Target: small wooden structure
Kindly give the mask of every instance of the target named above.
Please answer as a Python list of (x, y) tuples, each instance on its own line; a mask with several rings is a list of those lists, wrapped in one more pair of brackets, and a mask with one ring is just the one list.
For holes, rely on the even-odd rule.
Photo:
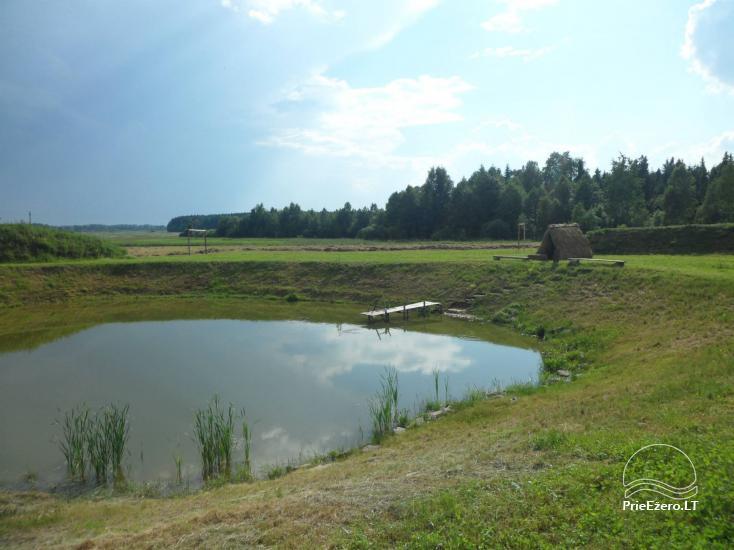
[(582, 262), (594, 263), (604, 265), (608, 265), (616, 267), (624, 267), (625, 263), (625, 260), (609, 259), (603, 259), (581, 258), (568, 258), (568, 265), (578, 265)]
[(188, 250), (188, 254), (191, 255), (191, 236), (198, 237), (204, 236), (204, 253), (208, 254), (207, 242), (207, 238), (208, 230), (196, 229), (189, 228), (185, 231), (187, 238)]
[(593, 258), (592, 250), (588, 240), (581, 230), (578, 224), (574, 223), (572, 224), (556, 224), (550, 225), (545, 233), (537, 254), (544, 255), (555, 262), (572, 258)]
[(419, 310), (424, 315), (434, 310), (442, 313), (442, 304), (438, 302), (427, 301), (423, 301), (404, 305), (380, 309), (373, 308), (371, 311), (361, 312), (361, 315), (366, 316), (369, 322), (372, 322), (376, 319), (381, 317), (387, 322), (389, 322), (391, 314), (401, 313), (403, 319), (408, 319), (410, 311)]
[(508, 260), (516, 260), (527, 261), (531, 259), (529, 256), (524, 256), (502, 255), (495, 255), (494, 254), (493, 259), (498, 261), (503, 259)]

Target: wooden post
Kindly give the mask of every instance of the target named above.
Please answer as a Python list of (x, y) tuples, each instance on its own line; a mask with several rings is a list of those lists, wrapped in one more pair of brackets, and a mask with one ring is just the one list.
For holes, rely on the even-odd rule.
[(207, 237), (208, 231), (205, 231), (204, 236), (204, 242), (205, 254), (208, 254), (207, 243)]
[(191, 247), (190, 240), (191, 234), (190, 236), (190, 231), (187, 231), (187, 232), (188, 253), (189, 257), (191, 254)]

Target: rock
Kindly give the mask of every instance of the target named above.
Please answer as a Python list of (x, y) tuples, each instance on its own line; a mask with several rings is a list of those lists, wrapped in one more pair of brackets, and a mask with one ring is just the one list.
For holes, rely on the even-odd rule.
[(569, 377), (571, 376), (571, 372), (567, 370), (561, 369), (557, 371), (557, 375), (561, 376), (562, 377)]
[(425, 421), (423, 417), (420, 416), (415, 418), (414, 423), (417, 426), (423, 425)]
[(494, 392), (486, 392), (486, 398), (491, 399), (504, 397), (504, 392), (498, 391)]
[(445, 314), (445, 316), (458, 319), (469, 321), (476, 321), (480, 318), (474, 315), (466, 313), (448, 310)]
[(429, 412), (429, 417), (430, 415), (431, 419), (435, 419), (447, 413), (452, 411), (451, 407), (450, 406), (446, 406), (441, 409), (434, 411)]
[(363, 452), (371, 452), (379, 449), (380, 447), (380, 445), (375, 445), (369, 444), (371, 445), (367, 445), (364, 447), (362, 449)]
[(512, 402), (516, 402), (517, 401), (517, 397), (513, 396), (511, 399)]
[(405, 432), (406, 432), (406, 428), (398, 426), (392, 431), (396, 434), (401, 434)]

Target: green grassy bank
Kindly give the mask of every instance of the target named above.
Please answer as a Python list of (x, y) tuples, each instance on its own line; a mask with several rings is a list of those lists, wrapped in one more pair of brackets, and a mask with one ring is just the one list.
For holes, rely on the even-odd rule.
[[(40, 320), (45, 307), (63, 317), (78, 308), (94, 323), (97, 308), (117, 308), (127, 316), (137, 305), (173, 310), (185, 301), (226, 309), (244, 305), (252, 296), (273, 297), (279, 309), (290, 292), (319, 303), (344, 302), (351, 312), (376, 300), (391, 303), (424, 298), (452, 302), (474, 297), (472, 313), (529, 334), (544, 330), (543, 352), (549, 370), (571, 370), (574, 381), (515, 391), (503, 397), (464, 404), (447, 417), (387, 439), (379, 449), (296, 471), (278, 480), (227, 485), (176, 498), (150, 498), (139, 492), (114, 496), (102, 494), (70, 499), (39, 493), (0, 493), (0, 545), (25, 545), (170, 547), (272, 545), (292, 547), (335, 546), (369, 548), (412, 546), (429, 548), (508, 547), (729, 547), (734, 537), (731, 483), (734, 477), (734, 281), (729, 256), (641, 257), (623, 269), (486, 261), (319, 261), (119, 262), (3, 267), (0, 271), (0, 332), (54, 325)], [(684, 449), (697, 468), (699, 488), (697, 511), (623, 511), (622, 471), (629, 456), (642, 446), (664, 442)]]
[(0, 262), (48, 261), (63, 258), (70, 259), (112, 257), (124, 256), (124, 250), (113, 244), (92, 236), (41, 226), (34, 226), (26, 224), (0, 224)]

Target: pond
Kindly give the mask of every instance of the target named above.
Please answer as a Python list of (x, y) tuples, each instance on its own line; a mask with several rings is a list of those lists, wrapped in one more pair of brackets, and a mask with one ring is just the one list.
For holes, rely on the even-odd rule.
[(130, 404), (130, 433), (125, 464), (128, 478), (138, 481), (166, 481), (175, 478), (174, 456), (182, 457), (184, 478), (193, 485), (200, 483), (200, 462), (192, 435), (194, 411), (207, 405), (214, 394), (239, 408), (245, 407), (253, 433), (252, 442), (253, 463), (256, 474), (271, 465), (306, 459), (314, 454), (353, 446), (369, 439), (371, 423), (367, 406), (387, 365), (397, 369), (399, 382), (399, 407), (417, 413), (422, 403), (435, 395), (433, 371), (440, 371), (440, 397), (443, 401), (447, 379), (450, 398), (459, 398), (470, 388), (536, 380), (541, 361), (538, 351), (475, 339), (416, 331), (407, 328), (282, 320), (202, 319), (103, 323), (26, 350), (0, 353), (0, 484), (12, 487), (31, 474), (40, 487), (49, 487), (65, 479), (65, 466), (59, 446), (62, 413), (83, 402), (93, 409), (111, 403)]

